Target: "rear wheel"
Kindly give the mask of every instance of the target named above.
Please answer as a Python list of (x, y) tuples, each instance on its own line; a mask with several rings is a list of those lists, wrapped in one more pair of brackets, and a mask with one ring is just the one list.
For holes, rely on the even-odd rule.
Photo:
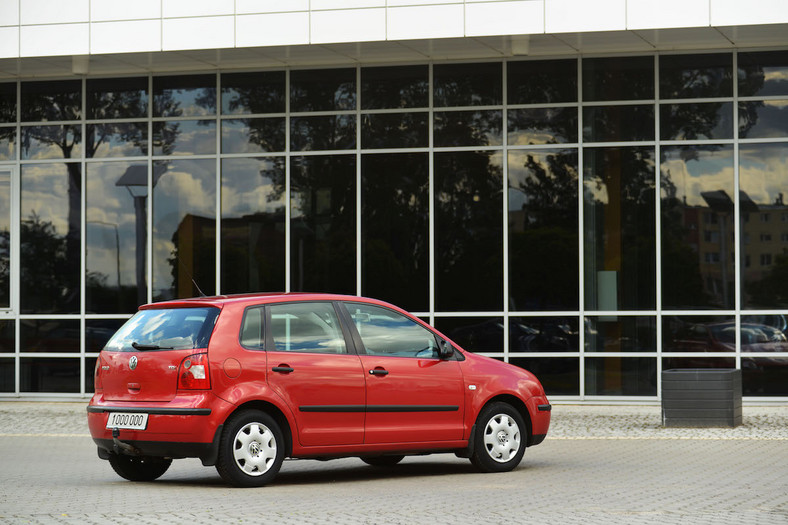
[(234, 415), (226, 424), (221, 438), (216, 469), (222, 478), (233, 485), (241, 487), (258, 487), (267, 484), (278, 474), (284, 459), (284, 439), (280, 427), (270, 415), (258, 410), (246, 410)]
[(514, 469), (521, 461), (526, 448), (527, 436), (526, 426), (520, 414), (509, 404), (498, 402), (485, 407), (477, 418), (474, 449), (471, 461), (478, 469), (484, 472), (505, 472)]
[(114, 454), (110, 454), (109, 462), (115, 472), (123, 478), (132, 481), (152, 481), (158, 478), (167, 471), (172, 462), (172, 459), (146, 456), (133, 456)]
[(396, 465), (406, 456), (402, 455), (386, 455), (384, 456), (378, 456), (360, 457), (361, 460), (369, 465), (381, 467), (386, 467)]

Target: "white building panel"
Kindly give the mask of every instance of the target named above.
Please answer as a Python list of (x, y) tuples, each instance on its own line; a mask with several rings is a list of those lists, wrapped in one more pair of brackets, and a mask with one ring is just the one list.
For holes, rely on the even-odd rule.
[(0, 58), (17, 58), (19, 55), (19, 27), (0, 27)]
[(222, 17), (207, 17), (187, 18), (165, 19), (162, 24), (162, 49), (166, 51), (171, 50), (179, 50), (213, 48), (223, 48), (234, 47), (234, 17), (230, 16)]
[(0, 26), (16, 26), (20, 24), (19, 5), (18, 0), (0, 0)]
[(788, 22), (788, 0), (710, 0), (711, 22), (712, 26), (727, 26), (757, 24), (772, 24)]
[(360, 42), (386, 40), (386, 11), (383, 7), (377, 9), (355, 9), (324, 11), (312, 11), (311, 16), (311, 34), (310, 39), (311, 43)]
[(520, 1), (469, 3), (465, 5), (465, 36), (471, 36), (510, 35), (544, 33), (544, 3), (540, 0), (522, 0)]
[(415, 6), (421, 6), (441, 4), (460, 4), (464, 3), (457, 0), (387, 0), (387, 7)]
[(626, 0), (545, 0), (545, 29), (547, 33), (588, 32), (626, 30)]
[(232, 15), (235, 11), (234, 0), (162, 0), (162, 14), (164, 18), (179, 17), (204, 16)]
[(244, 15), (236, 17), (236, 46), (241, 47), (248, 47), (309, 44), (309, 12), (296, 12), (294, 13), (282, 13), (251, 15)]
[(92, 1), (90, 7), (91, 22), (134, 20), (160, 18), (162, 14), (161, 5), (161, 0), (108, 1)]
[(154, 20), (143, 20), (96, 23), (91, 26), (91, 53), (96, 54), (132, 52), (150, 52), (162, 50), (161, 27), (161, 22), (158, 18)]
[(386, 0), (311, 0), (311, 8), (313, 11), (318, 10), (349, 9), (367, 8), (382, 7), (386, 8)]
[(284, 12), (309, 11), (309, 0), (236, 0), (236, 14), (246, 14), (269, 13)]
[(20, 19), (22, 25), (87, 22), (89, 21), (89, 0), (25, 0), (19, 2), (20, 6)]
[(627, 29), (635, 30), (642, 29), (697, 27), (708, 26), (710, 22), (709, 9), (709, 0), (661, 0), (657, 3), (653, 0), (627, 0)]
[(388, 8), (387, 33), (389, 40), (399, 40), (433, 38), (447, 38), (464, 36), (464, 4), (455, 4), (451, 5), (440, 5)]
[(89, 54), (89, 23), (79, 23), (77, 24), (35, 25), (21, 27), (20, 38), (20, 56), (25, 57), (64, 55), (84, 55)]

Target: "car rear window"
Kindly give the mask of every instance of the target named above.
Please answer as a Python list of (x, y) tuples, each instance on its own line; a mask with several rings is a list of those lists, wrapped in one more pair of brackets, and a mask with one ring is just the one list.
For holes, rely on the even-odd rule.
[(219, 312), (218, 308), (208, 307), (193, 308), (153, 309), (140, 311), (130, 319), (117, 331), (104, 348), (108, 351), (134, 351), (206, 348)]

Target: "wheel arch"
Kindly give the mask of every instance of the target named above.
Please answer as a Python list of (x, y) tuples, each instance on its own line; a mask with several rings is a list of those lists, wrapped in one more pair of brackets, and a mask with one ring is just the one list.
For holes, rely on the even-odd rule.
[(532, 444), (533, 436), (532, 423), (530, 414), (524, 402), (519, 397), (509, 394), (499, 394), (487, 400), (480, 410), (479, 413), (485, 408), (490, 405), (497, 402), (503, 402), (513, 407), (521, 416), (525, 422), (527, 435), (526, 446), (530, 446)]
[(227, 420), (238, 412), (245, 410), (259, 410), (268, 414), (277, 422), (283, 434), (285, 441), (285, 457), (291, 456), (293, 447), (293, 430), (290, 425), (289, 421), (283, 412), (275, 404), (262, 400), (250, 400), (240, 405), (227, 416)]

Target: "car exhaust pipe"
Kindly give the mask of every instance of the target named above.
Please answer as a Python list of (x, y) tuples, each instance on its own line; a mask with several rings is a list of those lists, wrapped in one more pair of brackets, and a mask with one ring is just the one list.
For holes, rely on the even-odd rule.
[(119, 440), (119, 429), (115, 427), (112, 431), (113, 445), (113, 451), (117, 454), (122, 454), (138, 456), (142, 454), (138, 449), (131, 445), (123, 442)]

